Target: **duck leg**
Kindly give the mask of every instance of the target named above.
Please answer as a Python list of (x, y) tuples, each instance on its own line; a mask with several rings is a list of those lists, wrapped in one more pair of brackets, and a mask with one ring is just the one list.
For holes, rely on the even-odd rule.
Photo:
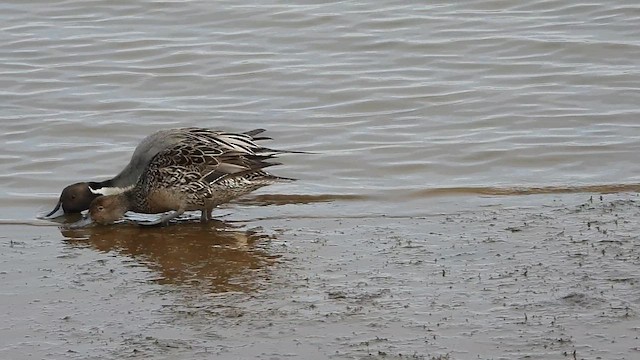
[(212, 213), (213, 209), (214, 208), (206, 208), (201, 210), (201, 216), (200, 221), (203, 223), (213, 219)]
[(157, 219), (152, 221), (138, 222), (139, 225), (149, 226), (162, 225), (168, 225), (169, 221), (173, 219), (178, 217), (184, 213), (184, 209), (178, 209), (180, 210), (170, 212), (161, 216)]

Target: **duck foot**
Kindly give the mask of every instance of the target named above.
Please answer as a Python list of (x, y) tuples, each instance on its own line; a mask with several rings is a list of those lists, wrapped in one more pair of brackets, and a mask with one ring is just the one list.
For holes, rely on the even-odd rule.
[(168, 213), (161, 216), (158, 219), (150, 221), (141, 221), (135, 222), (139, 225), (146, 226), (164, 226), (168, 225), (170, 220), (174, 219), (180, 216), (185, 211), (175, 211)]

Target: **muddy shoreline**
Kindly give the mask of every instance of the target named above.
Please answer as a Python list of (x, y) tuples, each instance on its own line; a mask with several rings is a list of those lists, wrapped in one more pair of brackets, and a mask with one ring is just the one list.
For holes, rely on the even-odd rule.
[(339, 214), (340, 202), (260, 207), (236, 205), (236, 212), (223, 220), (205, 225), (187, 222), (160, 229), (142, 229), (129, 225), (61, 232), (57, 227), (3, 225), (1, 276), (3, 287), (1, 358), (75, 358), (82, 359), (155, 358), (178, 359), (249, 358), (480, 359), (562, 359), (581, 358), (632, 359), (639, 353), (640, 322), (638, 318), (640, 247), (638, 232), (639, 199), (634, 192), (610, 195), (586, 194), (454, 198), (381, 205), (376, 210), (362, 203), (362, 211)]

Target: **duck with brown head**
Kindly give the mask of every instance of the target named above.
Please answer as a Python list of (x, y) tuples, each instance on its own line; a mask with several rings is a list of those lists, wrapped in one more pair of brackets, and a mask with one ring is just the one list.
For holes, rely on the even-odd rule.
[(54, 209), (42, 218), (51, 219), (67, 214), (78, 213), (88, 209), (92, 201), (99, 196), (122, 192), (132, 187), (130, 186), (118, 187), (113, 185), (113, 179), (101, 182), (81, 182), (70, 185), (64, 188), (61, 194), (58, 202)]
[(139, 223), (143, 225), (166, 224), (186, 211), (201, 211), (201, 221), (210, 220), (212, 210), (219, 205), (264, 186), (281, 181), (289, 181), (293, 179), (278, 177), (267, 173), (264, 168), (279, 164), (270, 161), (283, 151), (268, 149), (257, 146), (247, 134), (229, 134), (225, 141), (211, 142), (196, 139), (176, 144), (156, 154), (146, 167), (142, 175), (132, 188), (117, 194), (97, 197), (91, 203), (87, 218), (68, 226), (72, 228), (85, 226), (90, 223), (109, 224), (121, 219), (127, 211), (152, 214), (166, 213), (155, 221)]
[(77, 213), (88, 209), (93, 200), (102, 195), (111, 195), (121, 193), (133, 187), (156, 154), (179, 143), (199, 142), (206, 144), (220, 144), (229, 146), (233, 148), (255, 152), (270, 150), (257, 145), (254, 141), (270, 139), (266, 137), (256, 137), (265, 130), (259, 129), (237, 134), (200, 128), (180, 128), (159, 131), (146, 137), (136, 148), (128, 165), (114, 178), (100, 182), (81, 182), (70, 185), (64, 188), (54, 209), (42, 217), (52, 219), (68, 214)]
[(93, 199), (95, 199), (98, 195), (92, 193), (89, 187), (89, 184), (85, 182), (81, 182), (70, 185), (64, 188), (61, 194), (58, 202), (54, 209), (43, 217), (46, 218), (54, 218), (62, 215), (65, 213), (76, 213), (87, 209)]

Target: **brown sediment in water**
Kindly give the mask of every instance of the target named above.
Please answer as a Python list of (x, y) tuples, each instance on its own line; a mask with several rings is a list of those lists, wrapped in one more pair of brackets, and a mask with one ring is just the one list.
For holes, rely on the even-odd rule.
[(452, 196), (459, 195), (478, 195), (501, 196), (512, 196), (525, 195), (548, 194), (579, 193), (600, 193), (605, 194), (625, 192), (636, 192), (640, 191), (640, 184), (597, 184), (595, 185), (561, 186), (517, 186), (495, 187), (456, 187), (428, 189), (413, 191), (405, 196), (410, 197)]
[(604, 194), (627, 192), (640, 192), (640, 184), (593, 184), (595, 185), (557, 186), (476, 186), (428, 188), (419, 190), (409, 190), (397, 189), (369, 194), (315, 194), (311, 195), (299, 194), (264, 194), (249, 196), (234, 201), (241, 204), (260, 206), (295, 204), (306, 204), (322, 202), (350, 201), (385, 200), (394, 201), (398, 200), (434, 197), (475, 195), (488, 196), (513, 196), (547, 194), (597, 193)]
[(371, 197), (367, 195), (347, 194), (316, 194), (312, 195), (298, 194), (261, 194), (259, 195), (249, 196), (233, 201), (236, 203), (261, 206), (272, 205), (301, 204), (307, 204), (321, 202), (346, 201), (359, 201), (366, 200)]

